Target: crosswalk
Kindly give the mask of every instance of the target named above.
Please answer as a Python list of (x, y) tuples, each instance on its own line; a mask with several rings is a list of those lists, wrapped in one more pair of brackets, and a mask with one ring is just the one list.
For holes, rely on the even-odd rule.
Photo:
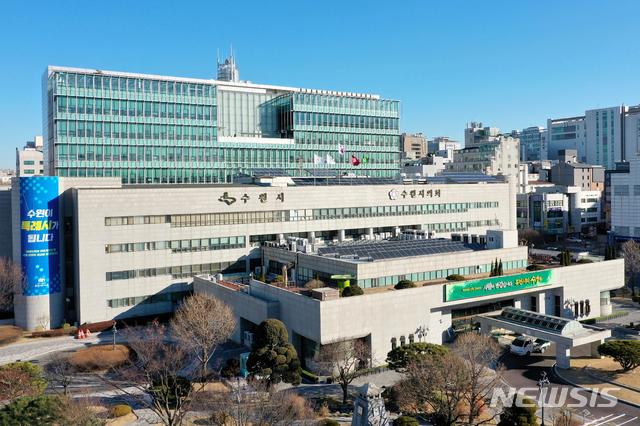
[(585, 426), (623, 426), (621, 425), (633, 426), (640, 425), (640, 420), (638, 417), (625, 414), (615, 415), (611, 414), (606, 416), (591, 420), (592, 419), (586, 418)]

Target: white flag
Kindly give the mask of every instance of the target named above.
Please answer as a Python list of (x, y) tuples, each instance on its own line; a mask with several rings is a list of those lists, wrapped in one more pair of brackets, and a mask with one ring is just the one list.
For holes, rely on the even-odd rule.
[(319, 155), (314, 154), (314, 163), (317, 164), (325, 164), (325, 158), (323, 157), (317, 156)]
[(327, 154), (326, 161), (327, 164), (336, 164), (334, 159), (331, 155)]

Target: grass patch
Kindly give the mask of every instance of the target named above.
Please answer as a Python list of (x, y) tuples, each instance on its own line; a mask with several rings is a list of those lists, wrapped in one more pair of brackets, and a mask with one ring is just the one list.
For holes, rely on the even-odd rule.
[(5, 345), (16, 342), (18, 340), (22, 337), (23, 331), (20, 327), (12, 326), (9, 325), (5, 326), (0, 326), (0, 346)]
[(133, 358), (135, 354), (128, 346), (122, 345), (117, 345), (115, 352), (112, 345), (99, 345), (86, 348), (72, 354), (69, 358), (69, 362), (80, 371), (85, 372), (92, 372), (105, 371), (122, 366), (129, 360)]
[(622, 315), (627, 314), (630, 312), (628, 311), (621, 311), (616, 313), (604, 316), (597, 317), (584, 320), (580, 321), (579, 322), (583, 324), (595, 324), (597, 319), (598, 320), (606, 319)]

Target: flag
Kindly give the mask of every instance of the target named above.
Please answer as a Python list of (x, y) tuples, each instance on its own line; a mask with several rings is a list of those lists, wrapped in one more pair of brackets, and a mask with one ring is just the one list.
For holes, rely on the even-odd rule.
[(325, 158), (323, 157), (317, 156), (319, 155), (314, 154), (314, 163), (317, 164), (324, 164), (325, 162)]
[(358, 166), (360, 163), (359, 159), (357, 158), (353, 155), (351, 155), (351, 157), (350, 161), (353, 166)]
[(345, 150), (344, 146), (343, 146), (340, 144), (338, 144), (339, 150), (340, 155), (344, 155), (345, 154)]
[(326, 160), (326, 164), (336, 164), (334, 159), (331, 155), (327, 154)]
[(369, 162), (369, 158), (367, 157), (363, 157), (362, 160), (363, 163), (367, 163)]

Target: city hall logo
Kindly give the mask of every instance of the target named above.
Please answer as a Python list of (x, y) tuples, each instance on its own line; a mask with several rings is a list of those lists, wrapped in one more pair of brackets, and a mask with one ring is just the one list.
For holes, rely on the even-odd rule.
[(393, 189), (389, 192), (388, 196), (389, 195), (390, 200), (396, 200), (398, 197), (399, 193), (394, 189)]

